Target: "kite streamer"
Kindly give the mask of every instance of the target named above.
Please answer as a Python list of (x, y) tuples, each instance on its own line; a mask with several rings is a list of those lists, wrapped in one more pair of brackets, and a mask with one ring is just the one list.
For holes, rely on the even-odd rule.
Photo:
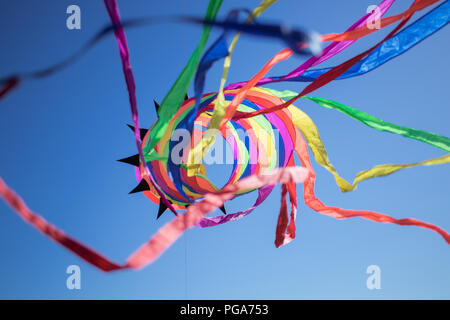
[[(401, 126), (381, 120), (360, 110), (342, 104), (332, 100), (316, 97), (308, 97), (306, 96), (302, 98), (311, 100), (315, 102), (319, 105), (327, 109), (335, 109), (349, 116), (374, 129), (401, 135), (405, 137), (421, 141), (428, 144), (450, 153), (450, 139), (444, 136), (438, 135), (434, 133)], [(268, 88), (264, 88), (279, 98), (288, 99), (297, 96), (297, 93), (287, 90), (281, 92)]]
[(0, 177), (0, 193), (7, 203), (27, 222), (56, 242), (62, 245), (89, 263), (103, 271), (108, 272), (123, 269), (138, 269), (143, 267), (154, 261), (162, 253), (185, 231), (191, 227), (205, 215), (221, 206), (224, 202), (233, 198), (234, 194), (246, 189), (279, 183), (297, 183), (302, 182), (306, 179), (308, 172), (305, 168), (299, 167), (278, 169), (258, 175), (254, 175), (240, 181), (236, 184), (224, 188), (219, 192), (215, 194), (209, 194), (201, 201), (189, 207), (184, 214), (178, 216), (160, 229), (149, 241), (144, 244), (128, 258), (126, 264), (118, 264), (109, 260), (89, 247), (75, 240), (43, 219), (43, 218), (30, 210), (19, 196), (10, 189)]
[[(345, 79), (365, 74), (375, 69), (402, 54), (444, 27), (448, 24), (450, 17), (450, 3), (446, 1), (441, 4), (394, 36), (384, 42), (376, 49), (365, 58), (335, 79)], [(324, 61), (338, 53), (355, 41), (346, 41), (344, 42), (335, 42), (331, 44), (324, 50), (322, 55), (318, 57), (313, 57), (299, 67), (284, 76), (275, 76), (261, 79), (256, 85), (261, 85), (270, 83), (283, 81), (306, 82), (311, 82), (321, 75), (332, 69), (332, 67), (312, 70), (305, 70)], [(235, 89), (241, 87), (245, 82), (229, 84), (226, 89)], [(379, 6), (380, 14), (384, 13), (383, 9), (390, 7), (382, 6), (384, 3), (390, 6), (393, 1), (385, 1)], [(359, 21), (357, 25), (364, 24), (367, 19), (361, 23)], [(353, 26), (348, 30), (354, 30)]]
[[(378, 7), (379, 11), (366, 14), (350, 26), (345, 32), (320, 35), (305, 29), (286, 28), (284, 24), (269, 24), (258, 20), (259, 16), (278, 0), (264, 0), (241, 22), (239, 16), (242, 10), (231, 10), (223, 21), (216, 19), (223, 0), (211, 0), (204, 18), (183, 17), (182, 22), (202, 24), (201, 37), (195, 50), (160, 105), (155, 102), (158, 119), (150, 129), (140, 128), (136, 90), (124, 28), (151, 23), (157, 20), (141, 19), (121, 21), (116, 0), (103, 0), (112, 24), (104, 28), (76, 53), (62, 62), (40, 71), (13, 75), (4, 79), (0, 91), (0, 99), (25, 79), (46, 77), (69, 66), (106, 35), (114, 33), (117, 43), (130, 104), (137, 154), (118, 160), (133, 166), (139, 184), (130, 193), (141, 192), (153, 202), (159, 205), (158, 218), (168, 209), (176, 216), (163, 226), (122, 264), (115, 263), (94, 250), (67, 235), (28, 208), (23, 200), (0, 177), (0, 194), (19, 216), (44, 234), (94, 266), (106, 272), (127, 269), (139, 269), (153, 262), (179, 237), (191, 227), (210, 227), (238, 220), (248, 215), (266, 200), (277, 183), (281, 184), (281, 204), (276, 226), (274, 243), (276, 247), (286, 245), (295, 238), (295, 222), (298, 212), (297, 183), (303, 183), (303, 199), (306, 205), (316, 212), (340, 219), (359, 217), (378, 222), (415, 226), (435, 231), (450, 245), (450, 234), (438, 226), (411, 218), (398, 219), (385, 214), (364, 210), (350, 210), (325, 205), (314, 193), (315, 175), (310, 161), (309, 150), (317, 162), (333, 175), (341, 192), (351, 192), (364, 180), (386, 176), (407, 168), (423, 165), (438, 165), (450, 162), (450, 138), (435, 133), (406, 127), (382, 120), (365, 112), (332, 100), (307, 95), (333, 81), (362, 75), (399, 56), (447, 25), (450, 12), (450, 3), (444, 1), (408, 26), (404, 27), (414, 14), (441, 1), (435, 0), (416, 0), (401, 14), (383, 17), (396, 0), (383, 0)], [(317, 128), (311, 118), (293, 103), (299, 99), (313, 101), (320, 107), (336, 110), (375, 130), (399, 135), (425, 143), (448, 153), (439, 157), (415, 163), (378, 165), (357, 173), (352, 183), (342, 178), (330, 160)], [(250, 80), (226, 85), (232, 54), (240, 34), (250, 34), (270, 39), (282, 40), (288, 46), (269, 60)], [(400, 22), (390, 33), (370, 48), (337, 66), (329, 68), (311, 69), (341, 52), (361, 38), (378, 30), (369, 28), (367, 24), (378, 17), (381, 28)], [(216, 186), (208, 177), (205, 163), (210, 152), (219, 150), (216, 145), (222, 140), (232, 152), (224, 157), (234, 166), (223, 188)], [(264, 77), (275, 65), (290, 58), (295, 54), (310, 56), (306, 61), (285, 75)], [(224, 66), (218, 92), (204, 93), (208, 69), (223, 58)], [(257, 192), (256, 202), (240, 212), (227, 213), (225, 202), (251, 192)], [(288, 90), (278, 91), (260, 85), (283, 81), (312, 82), (298, 93)], [(222, 28), (223, 32), (210, 46), (206, 47), (211, 28)], [(186, 94), (193, 79), (195, 95), (189, 99)], [(319, 49), (319, 41), (333, 41), (322, 50)], [(224, 214), (214, 216), (208, 215), (219, 208)], [(296, 165), (295, 156), (300, 160), (301, 167)]]

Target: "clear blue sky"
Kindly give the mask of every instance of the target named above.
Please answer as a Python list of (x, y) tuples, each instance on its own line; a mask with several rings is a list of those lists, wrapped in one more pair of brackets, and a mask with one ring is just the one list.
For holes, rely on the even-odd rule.
[[(249, 216), (239, 221), (214, 228), (190, 230), (153, 264), (143, 270), (105, 274), (86, 264), (21, 221), (4, 203), (0, 201), (0, 298), (27, 298), (90, 299), (94, 298), (197, 299), (242, 298), (247, 299), (350, 298), (373, 299), (386, 298), (450, 298), (450, 248), (441, 237), (429, 230), (377, 223), (357, 218), (341, 221), (315, 213), (304, 205), (300, 194), (297, 238), (289, 245), (276, 250), (273, 244), (280, 197), (278, 185), (269, 199)], [(25, 83), (0, 103), (0, 174), (27, 202), (31, 208), (62, 229), (120, 263), (171, 217), (168, 213), (156, 221), (157, 206), (140, 194), (128, 195), (136, 183), (132, 167), (114, 161), (136, 153), (132, 134), (124, 124), (131, 122), (128, 99), (115, 40), (109, 36), (72, 67), (44, 80)], [(448, 82), (444, 77), (450, 70), (450, 61), (443, 58), (450, 47), (447, 27), (397, 59), (364, 76), (331, 83), (314, 94), (353, 106), (388, 121), (449, 136)], [(102, 1), (33, 1), (2, 1), (0, 7), (1, 75), (43, 67), (69, 55), (109, 21)], [(388, 177), (363, 182), (355, 192), (341, 194), (329, 173), (315, 164), (317, 174), (316, 193), (326, 204), (354, 209), (368, 209), (400, 217), (414, 217), (450, 229), (449, 166), (421, 167), (405, 170)], [(323, 109), (308, 100), (297, 104), (315, 121), (333, 163), (344, 177), (351, 180), (356, 173), (377, 164), (414, 162), (442, 155), (441, 151), (419, 142), (372, 130), (336, 112)], [(141, 123), (148, 127), (156, 120), (152, 99), (162, 100), (198, 41), (200, 28), (178, 24), (165, 24), (126, 31), (136, 80)], [(281, 0), (261, 16), (272, 21), (283, 21), (325, 33), (343, 31), (365, 13), (366, 8), (377, 1), (295, 1)], [(271, 56), (282, 48), (282, 43), (245, 36), (238, 43), (229, 77), (230, 82), (249, 79)], [(153, 1), (118, 1), (123, 18), (173, 14), (203, 15), (208, 1), (181, 0)], [(358, 42), (325, 65), (334, 65), (366, 49), (388, 31), (384, 30)], [(66, 30), (66, 7), (76, 3), (82, 8), (82, 30)], [(66, 290), (66, 267), (72, 264), (80, 265), (82, 273), (82, 290)], [(381, 290), (368, 290), (366, 268), (373, 263), (381, 268)], [(254, 8), (259, 1), (225, 0), (219, 16), (236, 7)], [(207, 91), (217, 91), (221, 67), (219, 63), (207, 77)], [(299, 65), (303, 58), (294, 57), (275, 68), (271, 74), (278, 75)], [(256, 195), (249, 195), (226, 205), (230, 212), (247, 207)], [(304, 85), (290, 83), (271, 86), (277, 89), (301, 90)], [(398, 0), (390, 13), (402, 11), (411, 1)], [(224, 176), (219, 166), (211, 175), (215, 180)], [(211, 40), (219, 33), (213, 32)]]

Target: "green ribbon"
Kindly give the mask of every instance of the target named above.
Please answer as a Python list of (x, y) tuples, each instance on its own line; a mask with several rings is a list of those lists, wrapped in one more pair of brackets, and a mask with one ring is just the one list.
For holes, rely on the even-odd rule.
[[(162, 137), (170, 121), (176, 113), (184, 100), (188, 88), (195, 73), (202, 53), (204, 49), (210, 34), (211, 26), (207, 25), (204, 25), (199, 43), (182, 71), (163, 100), (158, 110), (158, 119), (154, 126), (150, 129), (150, 136), (151, 138), (144, 149), (144, 156), (147, 161), (154, 160), (160, 160), (161, 156), (157, 154), (154, 148)], [(214, 21), (220, 8), (223, 0), (210, 0), (205, 17), (205, 20)]]
[[(450, 153), (450, 138), (430, 132), (397, 125), (389, 122), (384, 121), (371, 115), (359, 110), (332, 100), (316, 97), (309, 97), (305, 96), (301, 98), (312, 100), (322, 107), (329, 109), (335, 109), (368, 126), (379, 131), (382, 131), (400, 135), (412, 139), (418, 140)], [(263, 88), (279, 98), (287, 100), (298, 95), (297, 93), (289, 90), (281, 91), (283, 92), (267, 88)]]

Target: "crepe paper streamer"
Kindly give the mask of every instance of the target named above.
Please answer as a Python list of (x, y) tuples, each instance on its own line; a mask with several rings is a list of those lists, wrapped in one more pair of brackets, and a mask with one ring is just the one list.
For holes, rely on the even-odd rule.
[[(441, 4), (396, 34), (396, 35), (382, 43), (379, 47), (358, 63), (335, 79), (345, 79), (365, 74), (377, 68), (387, 62), (399, 56), (444, 27), (448, 24), (450, 17), (450, 3), (446, 1)], [(305, 62), (302, 66), (284, 76), (277, 76), (261, 79), (256, 85), (261, 85), (276, 82), (286, 81), (303, 82), (309, 82), (313, 81), (319, 76), (332, 69), (332, 67), (312, 70), (305, 69), (315, 64)], [(245, 82), (228, 85), (226, 89), (235, 89), (241, 87)], [(308, 61), (318, 60), (315, 56)], [(343, 44), (346, 42), (334, 42), (334, 44)], [(329, 47), (323, 50), (324, 54)]]
[[(147, 159), (156, 159), (158, 158), (153, 149), (163, 135), (168, 123), (177, 111), (183, 101), (192, 78), (193, 77), (199, 62), (201, 54), (205, 46), (210, 34), (211, 28), (210, 26), (203, 26), (203, 28), (200, 40), (196, 48), (180, 74), (163, 100), (161, 106), (158, 110), (158, 122), (152, 127), (151, 132), (152, 140), (145, 151)], [(205, 19), (212, 21), (215, 19), (222, 3), (222, 0), (210, 0), (206, 14)]]
[(23, 200), (0, 178), (0, 194), (3, 198), (22, 219), (27, 222), (45, 235), (69, 250), (87, 262), (103, 271), (108, 272), (126, 269), (140, 269), (153, 262), (179, 238), (185, 231), (193, 226), (207, 214), (219, 207), (226, 201), (232, 199), (236, 193), (247, 189), (280, 183), (285, 184), (304, 182), (308, 175), (308, 170), (301, 167), (291, 167), (278, 169), (246, 178), (233, 185), (228, 186), (216, 194), (207, 194), (204, 199), (190, 206), (185, 213), (176, 217), (159, 229), (151, 239), (145, 243), (127, 259), (126, 264), (118, 264), (105, 257), (94, 250), (69, 236), (29, 209)]
[[(411, 128), (397, 125), (389, 122), (384, 121), (371, 115), (359, 110), (332, 100), (316, 97), (311, 97), (305, 96), (301, 98), (312, 100), (322, 107), (329, 109), (335, 109), (372, 128), (377, 130), (391, 133), (401, 135), (408, 138), (418, 140), (450, 153), (450, 138), (426, 131)], [(298, 94), (289, 90), (285, 90), (281, 92), (270, 88), (263, 88), (272, 94), (282, 99), (289, 99), (296, 96)]]

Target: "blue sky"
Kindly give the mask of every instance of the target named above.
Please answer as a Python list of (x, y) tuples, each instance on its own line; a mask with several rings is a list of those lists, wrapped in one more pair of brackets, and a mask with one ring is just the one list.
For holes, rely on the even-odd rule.
[[(214, 228), (190, 230), (153, 264), (142, 270), (105, 274), (90, 266), (22, 222), (4, 203), (0, 201), (0, 298), (107, 299), (131, 298), (142, 299), (298, 299), (302, 298), (373, 299), (450, 298), (450, 248), (440, 236), (428, 230), (372, 222), (358, 218), (340, 221), (315, 213), (304, 205), (300, 194), (297, 238), (287, 246), (276, 249), (273, 243), (280, 198), (278, 185), (268, 200), (247, 217), (239, 221)], [(0, 121), (0, 173), (4, 180), (23, 197), (31, 208), (62, 229), (120, 263), (171, 217), (168, 213), (156, 221), (157, 206), (140, 194), (128, 195), (136, 183), (132, 167), (114, 161), (136, 153), (131, 131), (124, 124), (131, 122), (128, 99), (115, 40), (109, 36), (73, 66), (44, 80), (27, 82), (1, 102)], [(335, 100), (362, 110), (388, 121), (449, 136), (447, 98), (448, 84), (443, 76), (450, 71), (450, 61), (442, 59), (449, 46), (450, 29), (444, 29), (400, 57), (361, 77), (334, 82), (318, 90), (314, 95)], [(76, 50), (109, 21), (102, 1), (31, 1), (17, 0), (0, 3), (1, 75), (43, 67), (60, 60)], [(412, 217), (436, 224), (450, 231), (449, 165), (406, 169), (388, 177), (363, 182), (355, 192), (341, 194), (331, 175), (313, 163), (317, 173), (316, 194), (325, 204), (353, 209), (368, 209), (400, 217)], [(378, 164), (415, 162), (442, 155), (441, 151), (419, 142), (372, 130), (336, 112), (320, 108), (312, 102), (302, 101), (296, 104), (315, 121), (332, 162), (344, 178), (353, 179), (356, 173)], [(161, 101), (190, 55), (200, 36), (200, 27), (169, 23), (127, 31), (136, 82), (141, 124), (148, 127), (155, 121), (153, 99)], [(293, 1), (281, 0), (260, 17), (273, 21), (282, 21), (326, 33), (343, 31), (361, 16), (374, 1)], [(249, 79), (283, 44), (243, 35), (237, 45), (230, 72), (229, 83)], [(123, 18), (176, 14), (203, 15), (208, 1), (136, 1), (118, 1)], [(388, 28), (359, 41), (323, 66), (335, 65), (364, 50), (387, 33)], [(73, 264), (81, 266), (82, 290), (66, 289), (66, 267)], [(66, 9), (69, 4), (80, 5), (82, 30), (67, 30)], [(368, 290), (366, 268), (374, 264), (381, 268), (381, 290)], [(221, 67), (218, 63), (207, 76), (206, 91), (217, 91)], [(294, 57), (273, 69), (272, 75), (279, 75), (299, 65), (304, 58)], [(259, 1), (224, 1), (220, 16), (235, 7), (255, 7)], [(254, 193), (226, 204), (229, 212), (247, 207), (255, 197)], [(302, 90), (304, 84), (287, 83), (270, 86), (276, 89)], [(390, 13), (403, 11), (411, 1), (397, 1)], [(224, 168), (218, 167), (211, 171), (212, 179), (221, 180)], [(219, 34), (214, 30), (210, 42)]]

